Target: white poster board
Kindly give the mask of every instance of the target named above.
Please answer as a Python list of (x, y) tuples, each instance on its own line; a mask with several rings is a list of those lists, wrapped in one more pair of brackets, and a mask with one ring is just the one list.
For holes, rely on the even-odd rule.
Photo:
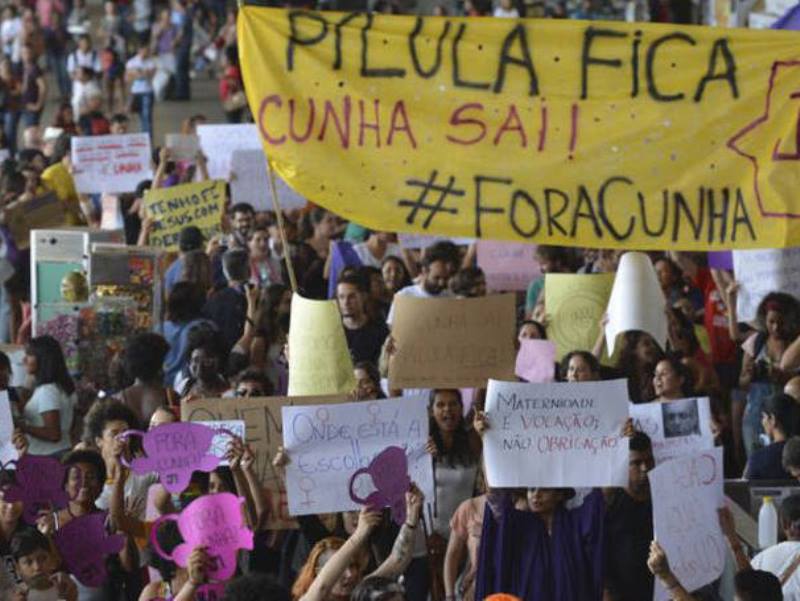
[(165, 146), (169, 148), (171, 152), (171, 157), (175, 160), (179, 160), (194, 161), (199, 149), (199, 141), (196, 134), (186, 134), (173, 133), (165, 135)]
[(756, 316), (757, 306), (767, 294), (774, 291), (781, 291), (800, 297), (800, 247), (795, 248), (755, 250), (733, 250), (733, 258), (735, 279), (740, 285), (737, 297), (737, 317), (740, 322), (752, 321)]
[(14, 430), (14, 426), (10, 402), (7, 391), (2, 391), (0, 394), (0, 463), (4, 464), (18, 459), (18, 454), (11, 441)]
[[(351, 499), (349, 489), (350, 479), (357, 470), (370, 467), (372, 459), (390, 445), (405, 449), (408, 460), (409, 475), (430, 501), (434, 499), (432, 460), (425, 448), (428, 438), (428, 420), (427, 399), (423, 396), (348, 403), (282, 407), (283, 443), (290, 459), (286, 469), (286, 485), (290, 515), (303, 515), (354, 510), (361, 507)], [(372, 475), (364, 473), (355, 480), (356, 493), (363, 498), (376, 489)]]
[[(274, 211), (269, 181), (268, 165), (263, 150), (259, 149), (240, 149), (233, 151), (230, 164), (231, 194), (233, 203), (245, 202), (251, 204), (256, 211)], [(281, 210), (301, 209), (307, 205), (307, 199), (290, 188), (284, 180), (276, 174), (275, 180), (276, 192)]]
[(71, 156), (73, 168), (73, 175), (77, 191), (84, 194), (103, 193), (120, 193), (133, 192), (140, 182), (153, 178), (150, 138), (143, 132), (134, 134), (76, 137), (72, 138)]
[(207, 166), (210, 178), (228, 180), (230, 175), (233, 152), (237, 150), (259, 150), (263, 153), (263, 149), (256, 124), (215, 124), (213, 125), (197, 125), (197, 134), (201, 150), (208, 160)]
[(219, 421), (202, 421), (196, 422), (214, 430), (216, 434), (212, 440), (210, 451), (213, 455), (222, 459), (219, 465), (224, 466), (230, 465), (226, 457), (231, 439), (230, 433), (234, 435), (243, 441), (246, 441), (246, 428), (244, 420), (223, 420)]
[(628, 415), (627, 385), (625, 380), (576, 383), (517, 383), (490, 380), (487, 391), (486, 408), (490, 426), (483, 438), (483, 450), (487, 479), (490, 487), (575, 487), (626, 486), (628, 481), (628, 443), (621, 433)]
[[(717, 579), (723, 572), (727, 550), (725, 541), (719, 525), (717, 509), (724, 505), (722, 448), (716, 447), (709, 450), (680, 457), (667, 461), (649, 472), (655, 537), (664, 550), (674, 574), (686, 590), (693, 591)], [(665, 601), (671, 597), (656, 578), (654, 601)]]
[(677, 456), (710, 449), (714, 447), (714, 438), (710, 426), (711, 420), (710, 403), (708, 397), (684, 399), (662, 403), (630, 404), (630, 415), (634, 422), (635, 429), (648, 435), (652, 442), (654, 458), (657, 464)]
[(615, 277), (607, 309), (608, 320), (605, 329), (606, 341), (609, 356), (613, 356), (617, 336), (625, 331), (640, 330), (650, 334), (663, 351), (666, 347), (667, 334), (666, 301), (650, 257), (642, 252), (629, 252), (622, 255)]
[(525, 291), (534, 280), (542, 274), (536, 255), (537, 245), (493, 240), (478, 240), (477, 245), (477, 264), (484, 271), (488, 291)]
[(473, 238), (453, 238), (441, 236), (432, 236), (421, 234), (412, 234), (400, 233), (398, 236), (398, 241), (401, 247), (408, 250), (423, 250), (439, 242), (448, 241), (459, 246), (467, 246), (473, 242)]

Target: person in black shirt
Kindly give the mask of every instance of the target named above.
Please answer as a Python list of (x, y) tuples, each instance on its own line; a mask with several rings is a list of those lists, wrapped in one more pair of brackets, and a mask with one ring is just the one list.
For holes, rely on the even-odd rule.
[(648, 476), (648, 472), (654, 467), (651, 440), (646, 434), (637, 431), (629, 442), (629, 483), (625, 489), (612, 489), (607, 495), (607, 509), (605, 523), (606, 549), (611, 550), (606, 555), (606, 587), (604, 599), (611, 601), (636, 601), (653, 598), (653, 577), (647, 566), (647, 558), (653, 534), (652, 506)]
[(365, 303), (368, 292), (367, 284), (358, 275), (345, 275), (340, 277), (337, 286), (337, 300), (343, 323), (348, 346), (354, 363), (365, 361), (377, 363), (384, 342), (389, 333), (388, 328), (383, 320), (375, 319), (370, 319), (365, 309)]
[(749, 458), (744, 473), (744, 478), (750, 480), (791, 480), (792, 476), (785, 470), (782, 464), (782, 457), (783, 449), (788, 438), (798, 433), (798, 420), (800, 420), (800, 411), (794, 398), (786, 394), (779, 394), (766, 398), (762, 410), (762, 425), (771, 442), (768, 446), (754, 451)]

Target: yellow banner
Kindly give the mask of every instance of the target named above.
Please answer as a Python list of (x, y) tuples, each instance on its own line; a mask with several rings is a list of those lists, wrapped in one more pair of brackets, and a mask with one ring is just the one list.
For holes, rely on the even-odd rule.
[(225, 203), (225, 183), (221, 179), (148, 190), (145, 195), (144, 200), (147, 213), (155, 222), (149, 237), (149, 245), (171, 251), (178, 250), (178, 238), (181, 230), (188, 226), (196, 226), (201, 230), (206, 240), (221, 232), (222, 220)]
[(375, 229), (597, 247), (711, 249), (800, 245), (800, 116), (800, 57), (797, 33), (664, 25), (545, 20), (475, 19), (328, 13), (246, 6), (239, 13), (238, 34), (246, 92), (268, 156), (280, 175), (299, 193), (349, 219)]

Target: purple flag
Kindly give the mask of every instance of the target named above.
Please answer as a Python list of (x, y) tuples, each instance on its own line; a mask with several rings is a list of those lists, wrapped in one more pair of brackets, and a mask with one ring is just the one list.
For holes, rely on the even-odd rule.
[(363, 265), (361, 261), (350, 243), (346, 241), (338, 241), (334, 243), (331, 253), (331, 260), (328, 284), (328, 298), (333, 299), (336, 295), (336, 289), (339, 275), (344, 268), (348, 266), (359, 267)]

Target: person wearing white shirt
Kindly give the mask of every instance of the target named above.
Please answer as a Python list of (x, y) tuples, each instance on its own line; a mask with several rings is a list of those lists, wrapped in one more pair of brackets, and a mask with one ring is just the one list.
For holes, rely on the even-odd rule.
[(51, 336), (41, 336), (31, 339), (26, 349), (24, 363), (27, 373), (34, 378), (35, 386), (31, 397), (24, 406), (22, 413), (23, 421), (20, 427), (23, 433), (27, 435), (29, 443), (28, 452), (33, 455), (59, 456), (71, 448), (71, 431), (76, 400), (75, 385), (68, 372), (60, 344)]
[(152, 83), (152, 79), (157, 69), (156, 61), (151, 57), (149, 44), (142, 43), (133, 57), (127, 61), (125, 74), (126, 80), (131, 85), (132, 105), (133, 111), (139, 114), (141, 126), (141, 131), (151, 135), (152, 129), (152, 114), (154, 99), (154, 89)]
[(385, 232), (371, 231), (366, 241), (353, 245), (353, 249), (361, 262), (362, 265), (373, 267), (380, 269), (383, 261), (386, 257), (393, 256), (403, 259), (403, 254), (402, 249), (396, 241), (396, 234)]
[(0, 41), (2, 42), (3, 52), (6, 56), (11, 56), (14, 48), (15, 42), (21, 32), (22, 24), (21, 18), (18, 16), (16, 8), (9, 3), (3, 10), (2, 24), (0, 24)]
[(785, 499), (781, 504), (780, 511), (780, 519), (782, 528), (787, 540), (767, 548), (754, 557), (751, 561), (753, 569), (762, 570), (772, 573), (781, 581), (785, 601), (800, 601), (800, 494), (793, 494)]
[(98, 52), (93, 49), (91, 39), (88, 34), (84, 34), (78, 37), (78, 44), (76, 49), (67, 56), (67, 71), (73, 80), (78, 80), (80, 76), (80, 68), (86, 68), (91, 69), (93, 73), (101, 73), (101, 64)]

